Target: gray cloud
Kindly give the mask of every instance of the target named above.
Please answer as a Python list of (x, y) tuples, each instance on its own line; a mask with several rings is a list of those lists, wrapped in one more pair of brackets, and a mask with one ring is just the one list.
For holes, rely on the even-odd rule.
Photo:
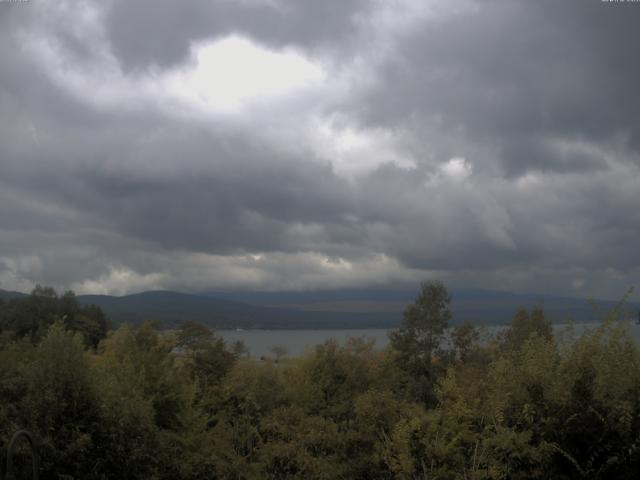
[[(164, 2), (123, 2), (116, 0), (79, 11), (70, 3), (0, 5), (0, 288), (27, 288), (38, 282), (90, 291), (122, 293), (151, 288), (202, 290), (213, 288), (316, 288), (408, 282), (435, 275), (457, 285), (585, 293), (615, 295), (640, 279), (640, 260), (635, 243), (640, 224), (636, 201), (640, 198), (638, 72), (633, 62), (640, 6), (595, 1), (541, 2), (490, 1), (461, 3), (460, 9), (436, 8), (420, 17), (419, 2), (400, 2), (390, 13), (383, 2)], [(242, 106), (239, 113), (220, 112), (196, 99), (186, 101), (161, 82), (168, 75), (188, 71), (190, 45), (231, 35), (245, 36), (277, 53), (290, 46), (312, 61), (320, 56), (325, 77), (319, 85)]]
[(241, 2), (225, 0), (188, 0), (180, 2), (158, 2), (151, 0), (132, 2), (118, 0), (113, 3), (106, 14), (106, 27), (113, 50), (125, 68), (144, 68), (152, 65), (167, 66), (184, 61), (188, 54), (191, 42), (217, 38), (232, 33), (244, 34), (274, 46), (286, 45), (321, 50), (325, 45), (337, 48), (353, 35), (358, 14), (365, 14), (373, 2), (366, 0), (346, 0), (317, 2), (313, 0), (260, 0)]
[(583, 154), (580, 158), (549, 146), (549, 142), (556, 139), (590, 142), (606, 147), (621, 146), (637, 157), (637, 139), (639, 134), (637, 85), (640, 79), (640, 69), (633, 60), (640, 34), (635, 26), (638, 15), (637, 8), (630, 4), (617, 6), (594, 0), (583, 2), (516, 2), (496, 0), (488, 2), (478, 2), (477, 7), (441, 20), (437, 20), (403, 39), (393, 59), (384, 70), (380, 88), (369, 93), (364, 102), (364, 119), (369, 122), (394, 124), (421, 119), (438, 118), (440, 125), (448, 130), (463, 130), (470, 141), (493, 146), (506, 174), (518, 176), (529, 170), (560, 171), (602, 168), (605, 159)]

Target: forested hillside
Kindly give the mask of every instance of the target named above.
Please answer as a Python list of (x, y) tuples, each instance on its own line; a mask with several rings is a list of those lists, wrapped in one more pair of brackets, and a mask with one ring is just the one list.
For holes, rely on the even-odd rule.
[[(234, 291), (193, 294), (169, 291), (150, 291), (122, 296), (100, 295), (78, 295), (74, 297), (80, 306), (98, 306), (116, 327), (123, 323), (139, 324), (152, 320), (163, 328), (176, 328), (186, 319), (196, 321), (216, 329), (331, 329), (396, 328), (400, 324), (404, 307), (413, 300), (415, 287), (398, 286), (391, 289), (356, 289), (286, 292), (266, 292)], [(469, 322), (485, 325), (507, 325), (517, 309), (543, 306), (546, 317), (554, 323), (562, 323), (570, 319), (582, 323), (596, 322), (605, 312), (616, 307), (616, 302), (608, 300), (597, 300), (597, 309), (589, 299), (535, 294), (523, 294), (486, 290), (457, 290), (452, 293), (451, 310), (453, 314), (453, 324)], [(637, 318), (640, 304), (629, 302), (622, 314), (628, 318)], [(28, 294), (0, 290), (0, 300), (24, 299)]]
[[(381, 351), (364, 339), (350, 341), (345, 347), (330, 340), (305, 357), (262, 362), (245, 356), (241, 345), (227, 345), (208, 328), (190, 321), (171, 333), (159, 331), (150, 323), (135, 327), (125, 325), (107, 333), (100, 310), (77, 306), (71, 293), (60, 296), (48, 289), (40, 289), (28, 298), (0, 303), (0, 452), (4, 452), (11, 433), (25, 427), (34, 433), (41, 461), (41, 478), (112, 479), (522, 479), (635, 478), (640, 467), (640, 350), (614, 308), (593, 329), (577, 339), (570, 326), (556, 336), (542, 309), (517, 311), (508, 330), (493, 340), (480, 342), (477, 329), (469, 323), (451, 328), (450, 298), (442, 283), (424, 283), (415, 301), (406, 308), (402, 326), (391, 333), (390, 347)], [(27, 305), (33, 312), (25, 318), (15, 313)]]

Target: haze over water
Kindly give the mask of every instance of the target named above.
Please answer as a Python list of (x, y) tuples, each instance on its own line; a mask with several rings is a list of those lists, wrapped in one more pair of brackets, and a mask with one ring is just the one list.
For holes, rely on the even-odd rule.
[[(391, 330), (383, 329), (324, 329), (322, 330), (220, 330), (216, 332), (229, 344), (239, 340), (243, 341), (248, 348), (251, 356), (256, 357), (274, 357), (272, 350), (274, 346), (282, 346), (286, 348), (286, 356), (300, 356), (313, 349), (318, 345), (334, 337), (342, 346), (351, 338), (363, 338), (374, 339), (376, 348), (383, 348), (387, 346), (389, 341), (388, 334)], [(501, 326), (486, 326), (482, 328), (482, 338), (495, 336), (507, 327)], [(574, 323), (575, 333), (579, 336), (586, 331), (595, 328), (598, 323)], [(640, 342), (640, 325), (630, 322), (629, 327), (635, 339)], [(556, 334), (562, 333), (567, 324), (554, 324), (553, 327)]]

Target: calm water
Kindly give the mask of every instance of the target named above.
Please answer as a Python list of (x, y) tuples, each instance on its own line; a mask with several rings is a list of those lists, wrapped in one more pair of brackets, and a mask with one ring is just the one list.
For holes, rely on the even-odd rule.
[[(276, 345), (285, 347), (287, 356), (298, 356), (331, 338), (334, 338), (343, 345), (351, 337), (364, 337), (374, 339), (378, 348), (384, 348), (389, 343), (388, 334), (389, 330), (383, 329), (354, 329), (350, 330), (221, 330), (217, 332), (230, 344), (241, 339), (249, 349), (251, 355), (255, 357), (265, 356), (274, 357), (272, 350)], [(483, 337), (487, 338), (495, 335), (505, 327), (499, 326), (484, 327)], [(588, 329), (594, 328), (597, 324), (575, 324), (575, 330), (578, 335)], [(631, 329), (637, 341), (640, 341), (640, 325), (631, 324)], [(565, 325), (559, 324), (553, 327), (557, 330), (561, 330)]]
[(251, 355), (255, 357), (266, 356), (273, 357), (272, 347), (281, 346), (286, 348), (287, 356), (298, 356), (331, 338), (336, 338), (342, 345), (351, 337), (365, 337), (375, 339), (377, 347), (383, 348), (388, 342), (388, 329), (355, 329), (353, 330), (244, 330), (240, 331), (232, 330), (223, 330), (217, 331), (229, 344), (241, 339), (249, 349)]

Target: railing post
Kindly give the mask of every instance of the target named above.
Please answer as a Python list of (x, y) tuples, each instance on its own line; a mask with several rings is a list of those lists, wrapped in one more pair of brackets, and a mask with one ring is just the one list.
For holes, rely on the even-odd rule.
[(21, 436), (26, 437), (30, 445), (31, 449), (33, 479), (38, 480), (38, 459), (34, 441), (32, 436), (27, 430), (18, 430), (12, 437), (8, 445), (6, 463), (5, 480), (16, 480), (13, 464), (13, 451), (17, 442)]

